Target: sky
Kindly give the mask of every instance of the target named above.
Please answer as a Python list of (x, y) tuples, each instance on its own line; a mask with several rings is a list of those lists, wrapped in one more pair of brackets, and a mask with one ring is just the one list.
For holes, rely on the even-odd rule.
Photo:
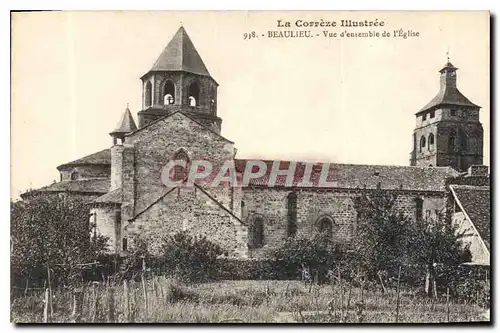
[[(408, 165), (416, 112), (437, 94), (439, 87), (439, 71), (445, 63), (448, 51), (452, 63), (458, 68), (458, 89), (473, 102), (481, 106), (480, 119), (484, 128), (484, 164), (489, 165), (490, 147), (490, 129), (489, 14), (485, 12), (262, 12), (173, 12), (121, 11), (89, 12), (51, 12), (13, 13), (12, 18), (11, 174), (11, 196), (16, 197), (27, 189), (41, 187), (59, 179), (57, 166), (111, 146), (110, 132), (116, 125), (128, 103), (136, 122), (141, 106), (142, 86), (139, 78), (148, 71), (182, 23), (212, 76), (220, 84), (218, 92), (218, 115), (223, 119), (221, 135), (235, 142), (239, 158), (283, 159), (363, 164)], [(325, 27), (299, 28), (293, 26), (297, 20), (319, 21), (327, 22), (345, 20), (385, 22), (383, 27), (359, 28)], [(367, 38), (329, 38), (321, 36), (323, 31), (340, 32), (371, 31), (376, 32), (390, 31), (391, 37)], [(313, 38), (267, 38), (268, 31), (308, 29), (321, 35)], [(419, 37), (394, 38), (393, 30), (418, 32)], [(277, 20), (290, 21), (292, 28), (277, 28)], [(259, 38), (245, 40), (243, 35), (254, 31)]]

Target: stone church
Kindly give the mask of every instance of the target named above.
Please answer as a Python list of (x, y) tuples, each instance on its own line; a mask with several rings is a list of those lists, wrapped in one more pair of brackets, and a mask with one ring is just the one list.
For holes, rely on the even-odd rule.
[[(178, 230), (188, 230), (193, 234), (206, 236), (223, 247), (227, 255), (246, 258), (258, 257), (290, 236), (309, 236), (319, 232), (327, 232), (338, 242), (349, 242), (356, 234), (357, 219), (353, 199), (361, 194), (378, 189), (397, 191), (399, 208), (415, 219), (430, 219), (457, 200), (457, 190), (464, 187), (473, 198), (477, 188), (482, 196), (479, 201), (488, 201), (482, 212), (481, 227), (476, 226), (478, 214), (459, 214), (463, 207), (474, 209), (475, 205), (452, 205), (460, 218), (470, 221), (472, 233), (469, 240), (482, 246), (485, 236), (489, 245), (489, 169), (483, 165), (483, 129), (479, 119), (480, 107), (466, 98), (457, 88), (457, 69), (448, 61), (439, 72), (440, 90), (430, 102), (416, 113), (416, 125), (413, 133), (410, 166), (333, 164), (335, 172), (335, 185), (327, 187), (291, 187), (279, 182), (273, 187), (266, 186), (267, 174), (250, 182), (247, 186), (191, 187), (181, 185), (168, 188), (161, 182), (161, 170), (167, 161), (207, 159), (216, 163), (233, 159), (238, 173), (243, 171), (248, 160), (236, 156), (235, 143), (221, 135), (222, 120), (217, 113), (217, 82), (210, 74), (185, 29), (181, 26), (149, 71), (142, 76), (142, 110), (138, 112), (138, 127), (128, 106), (117, 125), (109, 134), (113, 140), (111, 147), (57, 167), (61, 180), (49, 186), (23, 194), (23, 198), (42, 193), (63, 193), (85, 197), (89, 201), (92, 221), (96, 223), (98, 232), (109, 237), (110, 250), (125, 255), (133, 246), (132, 238), (138, 234), (154, 239)], [(298, 175), (305, 167), (302, 161), (280, 161), (281, 168), (296, 162)], [(319, 168), (313, 167), (312, 178), (319, 173)]]

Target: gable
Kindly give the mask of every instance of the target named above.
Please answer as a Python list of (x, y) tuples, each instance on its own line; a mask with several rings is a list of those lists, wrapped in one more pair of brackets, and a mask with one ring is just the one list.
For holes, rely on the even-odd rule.
[(491, 222), (490, 213), (491, 209), (490, 204), (490, 186), (449, 185), (457, 203), (466, 215), (484, 243), (488, 251), (490, 251), (490, 234)]
[(127, 234), (140, 234), (147, 238), (157, 239), (182, 230), (187, 230), (191, 235), (205, 236), (210, 240), (216, 242), (229, 252), (238, 250), (241, 246), (237, 236), (238, 230), (242, 225), (241, 221), (214, 198), (201, 189), (196, 187), (176, 187), (166, 192), (130, 220), (127, 229)]
[(179, 149), (183, 149), (187, 151), (190, 160), (201, 159), (216, 162), (232, 159), (234, 152), (233, 144), (224, 138), (194, 121), (180, 112), (176, 112), (153, 123), (127, 136), (126, 143), (134, 145), (134, 172), (135, 184), (136, 212), (141, 211), (165, 192), (165, 187), (161, 180), (161, 173), (163, 168)]

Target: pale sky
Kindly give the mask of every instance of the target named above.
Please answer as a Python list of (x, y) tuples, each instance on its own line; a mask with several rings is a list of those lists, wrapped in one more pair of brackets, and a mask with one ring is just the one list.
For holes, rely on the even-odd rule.
[[(136, 121), (141, 105), (141, 76), (148, 71), (182, 23), (212, 76), (220, 84), (218, 92), (218, 115), (223, 119), (221, 135), (235, 142), (239, 158), (253, 158), (330, 161), (338, 163), (408, 165), (412, 134), (415, 124), (415, 113), (437, 94), (439, 87), (439, 70), (445, 63), (448, 49), (453, 64), (458, 68), (458, 89), (473, 102), (481, 106), (480, 118), (484, 128), (484, 164), (489, 165), (490, 146), (489, 103), (489, 17), (487, 12), (157, 12), (132, 12), (76, 12), (14, 13), (12, 25), (11, 195), (15, 197), (29, 188), (38, 188), (60, 178), (56, 166), (109, 147), (112, 143), (108, 133), (113, 129), (128, 103)], [(261, 37), (245, 41), (242, 34), (254, 31), (267, 36), (268, 30), (277, 30), (276, 21), (317, 20), (331, 21), (350, 20), (373, 20), (385, 21), (385, 26), (371, 29), (380, 33), (400, 29), (418, 31), (420, 36), (406, 39), (386, 38), (347, 38), (272, 39)], [(302, 28), (314, 32), (370, 31), (370, 28)]]

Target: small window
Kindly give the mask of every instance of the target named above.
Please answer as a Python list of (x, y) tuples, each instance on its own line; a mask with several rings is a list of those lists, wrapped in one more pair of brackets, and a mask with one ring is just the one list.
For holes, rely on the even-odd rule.
[(317, 222), (317, 225), (319, 233), (324, 233), (328, 235), (331, 235), (333, 230), (333, 223), (332, 219), (327, 216), (323, 217)]
[(426, 141), (425, 136), (422, 136), (420, 142), (420, 150), (421, 152), (423, 147), (424, 149), (426, 145)]
[(434, 118), (435, 116), (435, 111), (431, 111), (430, 114), (430, 118)]
[(297, 194), (294, 192), (292, 192), (288, 194), (287, 199), (287, 236), (290, 237), (295, 237), (297, 230)]
[(260, 216), (255, 218), (250, 228), (249, 229), (250, 235), (249, 239), (250, 241), (249, 246), (252, 248), (261, 248), (264, 244), (264, 227), (262, 217), (261, 218)]
[(422, 120), (425, 121), (427, 116), (427, 114), (423, 114), (422, 116)]
[(418, 221), (422, 220), (423, 214), (423, 199), (419, 198), (417, 198), (415, 199), (416, 207), (416, 220)]
[(122, 249), (123, 251), (127, 251), (127, 246), (128, 246), (127, 242), (128, 240), (127, 238), (123, 238), (122, 241)]
[(451, 109), (450, 114), (450, 115), (454, 117), (455, 115), (456, 117), (457, 110), (455, 109)]
[(71, 174), (71, 180), (78, 180), (80, 178), (80, 174), (78, 172), (74, 172), (72, 173)]
[(174, 170), (173, 179), (176, 181), (184, 180), (186, 179), (188, 175), (189, 165), (190, 160), (188, 155), (186, 151), (183, 149), (179, 149), (175, 154), (173, 158), (174, 161), (185, 161), (186, 163), (186, 167), (184, 167), (180, 165), (176, 165), (174, 166)]
[(150, 81), (149, 80), (146, 84), (145, 89), (145, 106), (148, 107), (152, 105), (152, 85)]

